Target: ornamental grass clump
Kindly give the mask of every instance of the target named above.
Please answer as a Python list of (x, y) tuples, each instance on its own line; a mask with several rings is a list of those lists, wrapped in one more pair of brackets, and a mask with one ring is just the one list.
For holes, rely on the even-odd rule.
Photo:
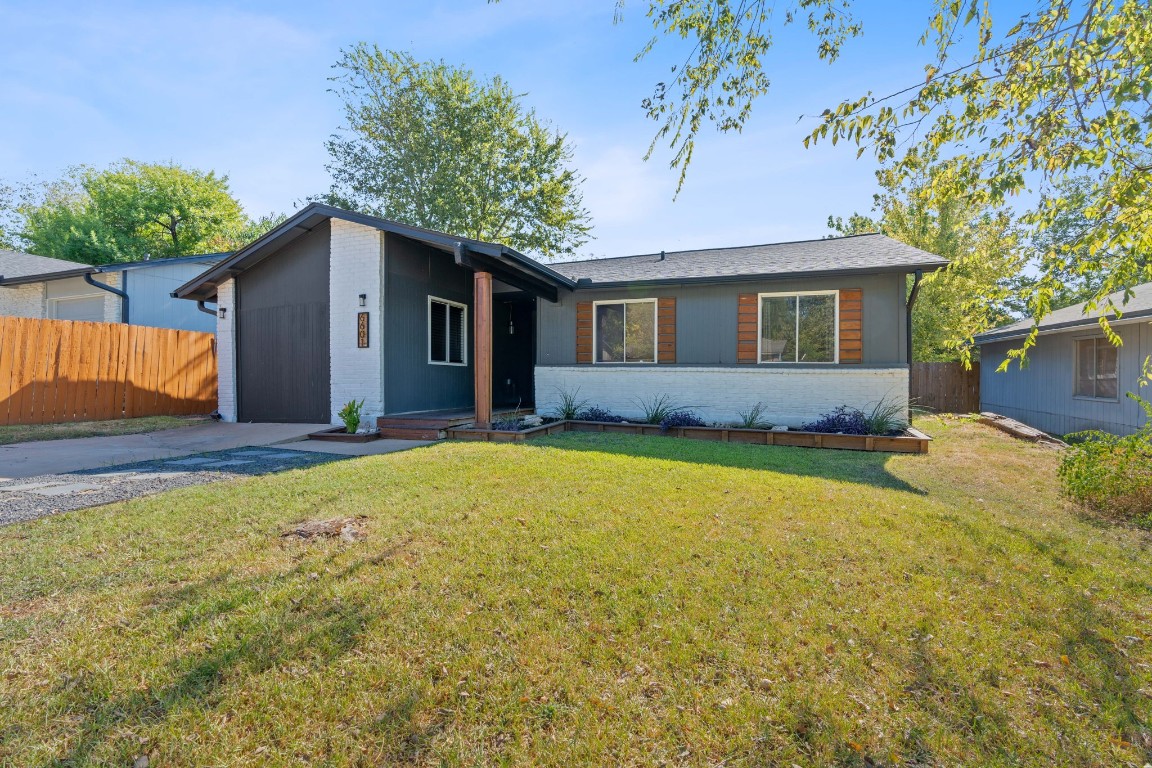
[(1095, 430), (1077, 433), (1067, 436), (1073, 443), (1066, 452), (1058, 470), (1064, 493), (1079, 504), (1101, 516), (1135, 523), (1143, 527), (1152, 528), (1152, 403), (1128, 392), (1128, 397), (1138, 402), (1148, 415), (1149, 420), (1138, 432), (1127, 436), (1118, 436)]
[(560, 400), (554, 411), (555, 416), (560, 420), (574, 420), (580, 417), (577, 415), (588, 408), (588, 399), (578, 399), (579, 387), (569, 392), (569, 391), (557, 389)]

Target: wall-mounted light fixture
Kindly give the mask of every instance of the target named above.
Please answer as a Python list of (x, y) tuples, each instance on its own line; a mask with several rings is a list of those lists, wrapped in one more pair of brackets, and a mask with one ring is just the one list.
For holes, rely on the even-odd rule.
[(360, 307), (366, 307), (366, 294), (362, 293), (358, 297)]
[(222, 306), (217, 309), (219, 319), (224, 319), (227, 315), (227, 308)]

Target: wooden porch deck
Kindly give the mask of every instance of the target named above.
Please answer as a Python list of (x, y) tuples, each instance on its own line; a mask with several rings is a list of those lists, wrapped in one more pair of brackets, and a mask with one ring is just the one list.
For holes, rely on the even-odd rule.
[[(445, 430), (470, 424), (476, 421), (476, 409), (444, 409), (394, 414), (386, 414), (377, 418), (377, 426), (382, 437), (396, 439), (432, 440), (446, 438)], [(532, 406), (510, 407), (496, 407), (492, 409), (493, 419), (518, 415), (529, 415), (535, 412)]]

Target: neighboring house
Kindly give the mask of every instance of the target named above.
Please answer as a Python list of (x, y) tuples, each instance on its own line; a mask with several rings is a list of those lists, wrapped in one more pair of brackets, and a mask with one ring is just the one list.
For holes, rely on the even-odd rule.
[(0, 314), (28, 317), (103, 322), (122, 322), (138, 325), (211, 332), (215, 330), (215, 318), (211, 312), (200, 311), (195, 304), (175, 300), (171, 295), (172, 291), (191, 278), (224, 259), (228, 254), (212, 254), (95, 266), (8, 251), (0, 252)]
[(992, 330), (976, 337), (981, 356), (981, 410), (995, 412), (1052, 434), (1062, 435), (1093, 428), (1123, 435), (1137, 431), (1147, 421), (1143, 409), (1126, 395), (1127, 391), (1141, 394), (1138, 383), (1146, 360), (1152, 353), (1152, 282), (1134, 287), (1132, 296), (1125, 304), (1122, 292), (1111, 297), (1122, 310), (1122, 317), (1109, 316), (1111, 326), (1124, 342), (1119, 348), (1109, 342), (1099, 325), (1100, 310), (1087, 312), (1084, 303), (1054, 311), (1040, 323), (1036, 346), (1028, 351), (1024, 369), (1014, 362), (1005, 372), (996, 371), (1002, 360), (1027, 337), (1034, 323), (1028, 319)]
[(907, 400), (909, 353), (907, 275), (945, 266), (945, 260), (879, 235), (544, 265), (503, 246), (469, 240), (313, 203), (272, 231), (174, 292), (181, 298), (217, 303), (221, 413), (226, 420), (332, 422), (346, 401), (363, 399), (365, 416), (475, 408), (478, 423), (490, 420), (491, 405), (534, 405), (542, 414), (554, 407), (563, 391), (623, 415), (638, 415), (638, 399), (665, 394), (708, 419), (730, 421), (759, 401), (774, 422), (797, 425), (841, 404), (863, 407), (884, 398)]

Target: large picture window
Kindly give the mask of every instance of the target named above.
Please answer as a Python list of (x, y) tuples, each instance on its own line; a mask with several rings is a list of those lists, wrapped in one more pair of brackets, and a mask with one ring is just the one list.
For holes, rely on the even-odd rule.
[(429, 362), (433, 364), (460, 365), (467, 365), (467, 307), (463, 304), (433, 297), (428, 298)]
[(838, 291), (778, 294), (761, 294), (759, 310), (759, 363), (834, 363), (838, 361), (837, 333)]
[(656, 363), (657, 320), (656, 315), (657, 301), (653, 299), (594, 303), (594, 361), (598, 363)]
[(1075, 396), (1113, 400), (1118, 399), (1118, 349), (1105, 338), (1078, 339), (1075, 343), (1076, 363)]

